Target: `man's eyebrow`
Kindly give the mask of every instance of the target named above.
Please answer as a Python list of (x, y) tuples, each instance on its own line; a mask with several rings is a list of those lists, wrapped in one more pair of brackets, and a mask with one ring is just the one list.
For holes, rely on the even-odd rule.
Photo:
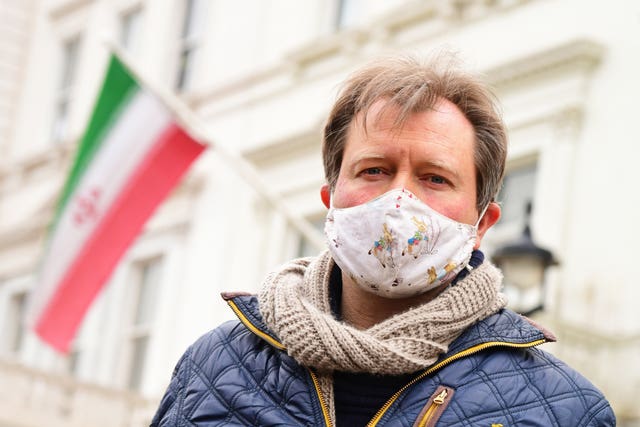
[(357, 164), (363, 161), (372, 160), (376, 160), (387, 159), (385, 158), (389, 157), (382, 153), (376, 152), (367, 152), (354, 156), (354, 158), (352, 164)]
[(460, 173), (458, 172), (458, 168), (454, 168), (451, 164), (440, 160), (432, 160), (430, 159), (420, 163), (420, 168), (434, 168), (442, 171), (456, 178), (460, 178)]

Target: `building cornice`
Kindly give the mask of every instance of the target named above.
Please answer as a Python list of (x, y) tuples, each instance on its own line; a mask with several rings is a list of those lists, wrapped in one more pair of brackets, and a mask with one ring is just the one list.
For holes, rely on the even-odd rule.
[(286, 138), (271, 143), (266, 145), (262, 145), (242, 152), (243, 157), (259, 168), (268, 167), (275, 164), (279, 164), (290, 159), (295, 159), (300, 153), (307, 152), (312, 152), (317, 155), (321, 136), (321, 124), (317, 125), (305, 131)]
[(42, 214), (34, 218), (30, 218), (19, 226), (10, 230), (3, 230), (0, 234), (0, 251), (13, 249), (16, 246), (33, 243), (43, 237), (50, 220), (50, 216)]
[[(389, 11), (368, 25), (351, 28), (328, 35), (301, 46), (292, 51), (279, 62), (265, 66), (258, 70), (245, 74), (230, 82), (225, 82), (208, 90), (188, 94), (185, 99), (189, 105), (196, 109), (211, 101), (237, 97), (249, 102), (281, 91), (309, 77), (309, 73), (318, 76), (311, 71), (317, 68), (322, 69), (321, 74), (333, 71), (349, 65), (356, 53), (364, 51), (381, 53), (380, 47), (398, 47), (399, 37), (402, 33), (411, 31), (420, 26), (431, 27), (435, 22), (439, 32), (445, 32), (455, 28), (462, 23), (476, 21), (490, 17), (494, 14), (522, 6), (535, 0), (494, 0), (481, 2), (468, 0), (424, 1), (415, 0)], [(434, 36), (433, 31), (426, 31), (429, 36)]]
[(526, 55), (485, 71), (487, 82), (498, 89), (517, 83), (530, 80), (537, 77), (545, 77), (551, 73), (556, 74), (563, 72), (579, 74), (586, 74), (592, 71), (602, 60), (605, 50), (603, 46), (593, 40), (583, 39), (574, 39), (560, 45)]
[(21, 188), (29, 182), (31, 176), (37, 175), (38, 171), (45, 169), (62, 170), (66, 170), (76, 145), (76, 139), (74, 138), (57, 144), (53, 144), (42, 150), (30, 153), (22, 157), (0, 165), (0, 193), (12, 191), (16, 188)]
[(53, 21), (57, 21), (78, 11), (92, 4), (96, 0), (60, 0), (52, 2), (48, 12), (50, 17)]

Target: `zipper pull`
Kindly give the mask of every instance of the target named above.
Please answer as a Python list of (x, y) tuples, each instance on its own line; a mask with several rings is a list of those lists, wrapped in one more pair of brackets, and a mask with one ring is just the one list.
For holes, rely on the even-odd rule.
[(443, 404), (448, 394), (446, 389), (443, 389), (433, 400), (434, 403), (438, 405), (439, 405)]
[(455, 392), (455, 389), (440, 385), (426, 401), (426, 404), (418, 416), (418, 417), (412, 427), (434, 427), (442, 414), (446, 409)]

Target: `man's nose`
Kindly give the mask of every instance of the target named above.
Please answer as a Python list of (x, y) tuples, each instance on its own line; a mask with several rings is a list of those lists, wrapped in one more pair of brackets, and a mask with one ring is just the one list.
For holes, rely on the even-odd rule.
[(415, 194), (417, 189), (416, 186), (416, 181), (413, 176), (413, 175), (407, 172), (400, 172), (395, 174), (391, 182), (391, 186), (387, 190), (401, 189), (405, 189)]

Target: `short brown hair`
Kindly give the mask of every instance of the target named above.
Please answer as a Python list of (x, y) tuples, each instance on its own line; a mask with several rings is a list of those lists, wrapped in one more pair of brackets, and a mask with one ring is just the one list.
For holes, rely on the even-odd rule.
[(370, 108), (376, 101), (384, 98), (400, 108), (395, 126), (401, 127), (410, 114), (432, 109), (439, 99), (446, 99), (457, 106), (473, 126), (476, 140), (474, 158), (476, 173), (476, 205), (479, 212), (493, 200), (499, 191), (504, 173), (507, 148), (506, 128), (498, 111), (496, 99), (490, 90), (475, 77), (449, 64), (442, 66), (441, 58), (423, 63), (413, 58), (403, 56), (375, 61), (356, 72), (346, 81), (331, 111), (325, 126), (322, 152), (326, 179), (330, 189), (334, 190), (339, 174), (350, 124), (358, 113), (363, 112), (365, 117)]

